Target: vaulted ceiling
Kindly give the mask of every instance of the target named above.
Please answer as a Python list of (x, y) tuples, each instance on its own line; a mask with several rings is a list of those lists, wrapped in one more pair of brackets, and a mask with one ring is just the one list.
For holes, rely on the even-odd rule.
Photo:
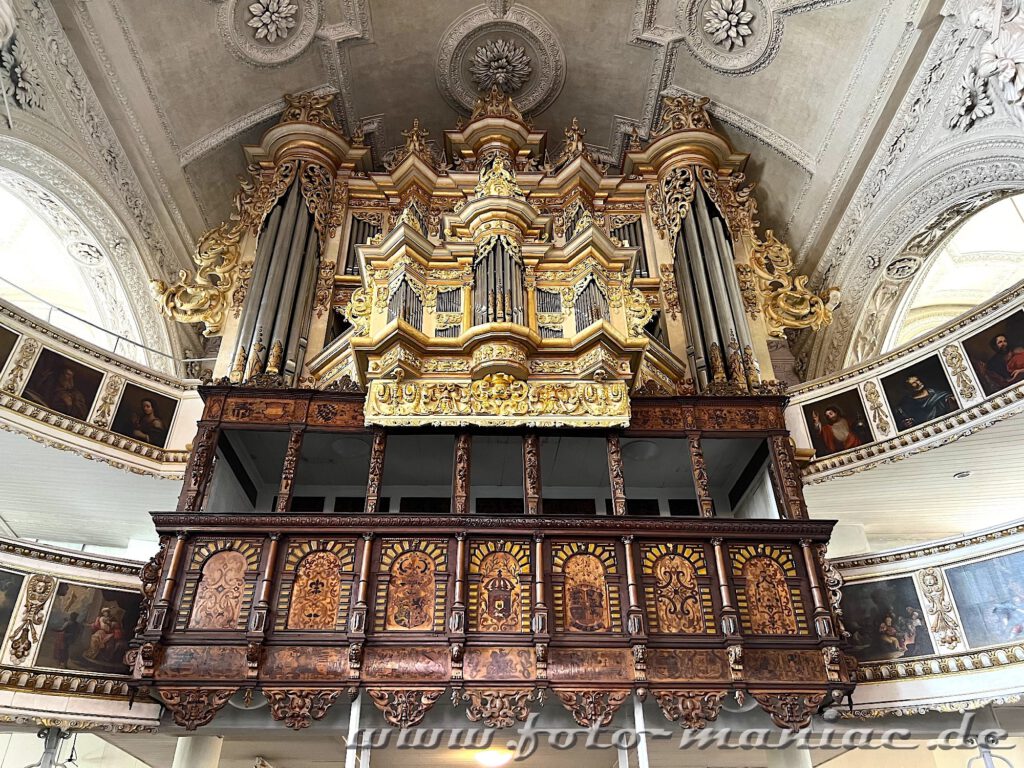
[(566, 0), (490, 0), (477, 6), (467, 0), (412, 3), (395, 0), (177, 0), (173, 3), (97, 0), (86, 3), (54, 3), (65, 33), (140, 176), (159, 177), (192, 236), (226, 216), (245, 160), (238, 144), (254, 142), (283, 109), (282, 93), (312, 90), (335, 93), (339, 121), (350, 131), (363, 129), (380, 162), (416, 116), (435, 138), (464, 114), (477, 87), (500, 76), (556, 148), (563, 129), (575, 115), (587, 131), (585, 140), (614, 166), (634, 125), (645, 136), (658, 118), (659, 96), (683, 91), (711, 97), (711, 114), (740, 150), (752, 153), (747, 175), (760, 183), (761, 222), (786, 236), (803, 255), (814, 253), (831, 215), (856, 177), (862, 152), (872, 152), (871, 135), (902, 95), (904, 73), (916, 67), (915, 51), (928, 45), (939, 15), (931, 5), (904, 0)]

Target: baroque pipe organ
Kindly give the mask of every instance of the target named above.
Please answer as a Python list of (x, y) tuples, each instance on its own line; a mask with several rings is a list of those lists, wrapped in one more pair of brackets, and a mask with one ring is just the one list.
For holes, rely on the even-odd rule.
[(757, 232), (756, 206), (742, 172), (745, 160), (710, 123), (702, 99), (666, 98), (660, 126), (646, 142), (633, 135), (615, 173), (592, 156), (575, 119), (557, 148), (494, 89), (438, 146), (416, 120), (382, 171), (362, 136), (345, 137), (334, 121), (330, 97), (290, 96), (280, 122), (247, 151), (251, 176), (236, 198), (237, 216), (200, 239), (196, 273), (155, 289), (166, 312), (182, 322), (199, 322), (222, 342), (176, 512), (153, 513), (162, 548), (142, 573), (147, 603), (128, 657), (138, 687), (163, 700), (185, 728), (203, 726), (239, 690), (263, 692), (275, 717), (298, 729), (322, 717), (341, 691), (364, 691), (393, 725), (418, 724), (447, 689), (472, 720), (507, 728), (549, 697), (559, 699), (581, 725), (608, 724), (629, 695), (653, 696), (669, 719), (697, 728), (716, 717), (729, 691), (749, 692), (780, 727), (802, 728), (819, 707), (852, 691), (853, 660), (844, 653), (838, 579), (824, 555), (832, 523), (807, 519), (794, 452), (783, 418), (783, 387), (772, 378), (768, 338), (828, 323), (835, 293), (810, 293), (783, 243)]

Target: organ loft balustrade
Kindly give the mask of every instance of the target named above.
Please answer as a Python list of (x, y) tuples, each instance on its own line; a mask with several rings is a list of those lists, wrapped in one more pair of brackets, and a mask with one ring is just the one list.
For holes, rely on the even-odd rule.
[(365, 691), (391, 724), (417, 724), (447, 691), (473, 721), (506, 728), (554, 697), (583, 725), (607, 724), (629, 695), (654, 696), (668, 719), (696, 728), (717, 717), (724, 697), (738, 691), (753, 697), (781, 728), (802, 728), (819, 708), (852, 692), (855, 662), (843, 652), (839, 580), (824, 557), (832, 522), (808, 520), (779, 384), (772, 379), (767, 339), (829, 322), (834, 295), (808, 292), (784, 244), (757, 233), (754, 203), (741, 171), (745, 161), (711, 125), (699, 99), (667, 99), (660, 130), (645, 143), (634, 135), (615, 173), (593, 157), (575, 120), (557, 150), (495, 89), (438, 145), (416, 121), (401, 148), (378, 161), (358, 137), (342, 136), (325, 97), (291, 97), (281, 122), (248, 152), (253, 181), (242, 186), (236, 218), (202, 238), (195, 272), (174, 286), (155, 286), (168, 313), (222, 337), (215, 379), (201, 390), (205, 405), (176, 512), (153, 513), (162, 548), (144, 570), (145, 609), (129, 654), (136, 687), (162, 699), (186, 729), (204, 725), (239, 690), (266, 696), (273, 717), (299, 729), (322, 717), (340, 693)]

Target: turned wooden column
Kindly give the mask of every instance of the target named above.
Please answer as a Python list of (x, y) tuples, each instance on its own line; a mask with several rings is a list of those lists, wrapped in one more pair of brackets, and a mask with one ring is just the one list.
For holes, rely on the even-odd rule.
[(173, 598), (186, 547), (187, 535), (186, 531), (178, 531), (164, 572), (162, 585), (158, 596), (153, 605), (150, 615), (148, 631), (154, 633), (161, 634), (164, 628), (169, 607)]
[(801, 539), (799, 543), (801, 548), (805, 567), (810, 585), (813, 607), (813, 615), (817, 634), (823, 638), (834, 638), (836, 633), (833, 624), (831, 611), (826, 599), (818, 571), (818, 566), (814, 550), (814, 542), (808, 539)]

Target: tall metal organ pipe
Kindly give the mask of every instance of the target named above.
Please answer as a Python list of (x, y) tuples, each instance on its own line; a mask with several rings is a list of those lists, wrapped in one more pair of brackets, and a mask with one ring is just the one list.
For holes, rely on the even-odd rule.
[(240, 315), (239, 330), (233, 357), (233, 365), (230, 378), (240, 381), (243, 376), (247, 359), (253, 340), (253, 334), (256, 322), (259, 302), (264, 290), (269, 269), (270, 258), (282, 217), (283, 201), (278, 200), (263, 224), (254, 258), (252, 274), (246, 300)]

